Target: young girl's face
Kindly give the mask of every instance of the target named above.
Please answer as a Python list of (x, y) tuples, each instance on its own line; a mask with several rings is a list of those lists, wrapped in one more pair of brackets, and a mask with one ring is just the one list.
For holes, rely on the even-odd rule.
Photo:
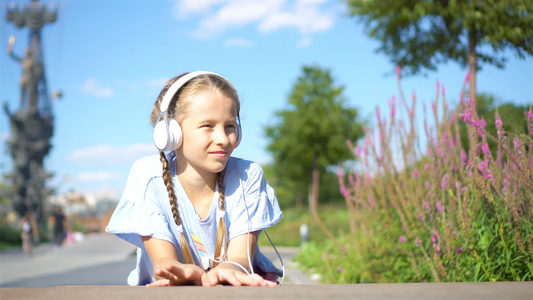
[(210, 92), (206, 92), (188, 99), (190, 103), (180, 123), (183, 133), (183, 143), (178, 151), (183, 155), (184, 161), (178, 160), (178, 164), (186, 163), (188, 167), (192, 167), (198, 172), (205, 171), (217, 173), (223, 170), (230, 156), (236, 145), (237, 139), (237, 124), (235, 107), (232, 99), (219, 93)]

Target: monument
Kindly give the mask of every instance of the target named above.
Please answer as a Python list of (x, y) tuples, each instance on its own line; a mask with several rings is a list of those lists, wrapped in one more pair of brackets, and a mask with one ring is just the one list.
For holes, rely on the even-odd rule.
[(14, 4), (8, 7), (6, 16), (8, 21), (13, 22), (15, 26), (22, 28), (26, 27), (30, 30), (28, 46), (23, 57), (13, 53), (14, 37), (10, 37), (7, 51), (11, 58), (20, 63), (22, 70), (20, 81), (20, 98), (18, 111), (12, 112), (6, 102), (3, 106), (4, 110), (9, 119), (10, 127), (10, 136), (7, 142), (8, 148), (13, 160), (13, 171), (6, 176), (11, 180), (10, 191), (13, 207), (19, 216), (23, 216), (27, 211), (32, 212), (40, 224), (44, 224), (44, 207), (45, 199), (50, 193), (45, 184), (46, 179), (51, 176), (44, 170), (43, 161), (48, 154), (52, 146), (50, 140), (53, 135), (53, 116), (51, 103), (47, 88), (41, 38), (41, 29), (45, 24), (55, 22), (58, 12), (48, 10), (46, 6), (34, 0), (30, 3)]

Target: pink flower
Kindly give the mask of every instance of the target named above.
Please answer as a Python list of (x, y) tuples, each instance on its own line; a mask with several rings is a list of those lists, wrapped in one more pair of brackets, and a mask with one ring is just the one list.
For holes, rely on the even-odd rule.
[(346, 139), (346, 144), (350, 150), (351, 151), (353, 151), (354, 147), (352, 141), (348, 139), (347, 141)]
[(350, 196), (350, 193), (348, 191), (345, 186), (341, 186), (340, 188), (340, 192), (342, 196), (346, 198)]
[(438, 213), (442, 213), (444, 211), (444, 207), (442, 203), (441, 202), (437, 202), (436, 207), (436, 209)]
[(418, 216), (418, 218), (421, 222), (425, 221), (425, 217), (423, 213), (421, 211)]
[(430, 211), (430, 206), (429, 202), (424, 202), (423, 205), (424, 210), (425, 208), (426, 213), (429, 213)]
[(419, 172), (417, 168), (415, 167), (413, 171), (413, 175), (414, 177), (418, 177), (419, 176)]
[(483, 154), (491, 156), (490, 155), (490, 149), (488, 143), (482, 143), (481, 147)]
[(416, 246), (419, 247), (421, 246), (422, 241), (420, 239), (416, 238), (415, 241)]
[(436, 235), (432, 235), (431, 240), (433, 243), (437, 243), (438, 241), (438, 237)]
[(343, 169), (340, 167), (339, 166), (337, 172), (337, 176), (340, 180), (340, 178), (343, 178), (344, 174)]
[(480, 170), (484, 177), (484, 178), (489, 179), (492, 183), (494, 180), (493, 175), (492, 175), (490, 170), (488, 167), (486, 162), (484, 161), (480, 161), (478, 165)]
[(518, 137), (515, 137), (513, 141), (514, 147), (514, 149), (516, 149), (520, 148), (521, 145), (520, 140)]
[(469, 82), (470, 78), (470, 72), (467, 72), (464, 79), (465, 82)]
[(337, 268), (338, 272), (343, 273), (346, 271), (341, 267), (340, 266)]
[[(348, 177), (349, 178), (349, 182), (350, 186), (354, 187), (356, 183), (356, 179), (355, 179), (353, 174), (350, 173)], [(355, 175), (358, 176), (358, 174)]]
[(530, 131), (532, 138), (533, 136), (533, 110), (531, 109), (527, 112), (525, 112), (526, 115), (528, 119)]
[(404, 236), (400, 236), (399, 238), (399, 242), (402, 243), (408, 242), (407, 241), (407, 240)]
[(395, 71), (397, 79), (400, 79), (401, 68), (398, 64), (395, 69)]
[(372, 206), (374, 206), (374, 202), (375, 203), (373, 198), (370, 194), (368, 197), (368, 203)]
[(503, 128), (503, 123), (499, 114), (496, 111), (495, 116), (495, 123), (497, 130), (498, 137), (501, 139), (502, 138), (506, 139), (505, 138), (505, 131)]
[(466, 164), (467, 160), (467, 155), (465, 151), (463, 150), (461, 150), (460, 157), (461, 165), (463, 168)]
[(447, 188), (449, 180), (449, 176), (446, 172), (446, 174), (444, 174), (441, 185), (441, 189), (444, 191)]
[(457, 253), (463, 253), (465, 250), (463, 248), (457, 247), (456, 250)]
[(429, 181), (427, 181), (423, 184), (425, 184), (426, 189), (430, 190), (431, 188), (431, 182)]
[(462, 184), (460, 181), (456, 181), (455, 185), (456, 189), (460, 190), (459, 189), (461, 188)]

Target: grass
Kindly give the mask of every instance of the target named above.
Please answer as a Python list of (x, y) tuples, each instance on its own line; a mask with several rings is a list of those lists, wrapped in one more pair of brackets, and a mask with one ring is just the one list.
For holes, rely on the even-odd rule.
[[(279, 223), (267, 230), (272, 242), (277, 246), (300, 246), (300, 226), (306, 223), (309, 227), (309, 241), (320, 242), (327, 239), (326, 234), (320, 229), (307, 209), (284, 208), (283, 211), (284, 217)], [(347, 213), (342, 204), (328, 204), (320, 207), (320, 216), (322, 220), (333, 233), (341, 235), (345, 233), (349, 230)], [(259, 245), (270, 245), (270, 243), (264, 234), (261, 234), (258, 241)]]

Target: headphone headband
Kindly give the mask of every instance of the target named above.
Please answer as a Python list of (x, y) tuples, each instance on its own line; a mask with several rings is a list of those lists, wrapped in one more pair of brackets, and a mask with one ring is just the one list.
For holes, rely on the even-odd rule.
[[(154, 143), (160, 151), (172, 151), (177, 149), (181, 146), (183, 135), (181, 128), (177, 121), (175, 119), (166, 117), (166, 112), (172, 99), (182, 86), (195, 77), (203, 75), (212, 75), (217, 76), (229, 82), (227, 79), (220, 75), (212, 72), (204, 71), (194, 71), (186, 74), (182, 76), (172, 84), (170, 86), (165, 93), (160, 105), (160, 114), (158, 119), (154, 125), (153, 135)], [(242, 132), (239, 118), (237, 113), (237, 141), (235, 147), (239, 145), (242, 138)]]
[(224, 77), (218, 74), (212, 72), (206, 71), (194, 71), (196, 72), (191, 72), (181, 77), (171, 85), (165, 93), (165, 94), (160, 105), (160, 112), (162, 113), (166, 112), (171, 101), (177, 91), (190, 80), (198, 76), (205, 75), (214, 75), (223, 78), (227, 81)]

